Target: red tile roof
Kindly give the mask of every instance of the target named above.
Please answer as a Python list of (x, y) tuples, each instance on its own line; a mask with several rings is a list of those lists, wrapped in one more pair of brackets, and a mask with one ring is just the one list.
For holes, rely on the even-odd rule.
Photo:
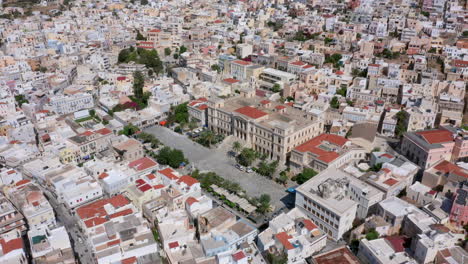
[(112, 131), (107, 128), (104, 128), (100, 129), (94, 132), (101, 134), (102, 135), (107, 135), (112, 133)]
[(440, 130), (431, 130), (427, 131), (415, 132), (419, 135), (430, 144), (435, 144), (442, 143), (451, 142), (454, 140), (451, 132), (447, 130), (443, 129), (438, 129)]
[(199, 181), (194, 178), (188, 175), (185, 175), (180, 177), (177, 183), (179, 184), (183, 182), (184, 183), (189, 186), (191, 186), (197, 183), (199, 183), (197, 182)]
[(93, 132), (88, 130), (88, 131), (83, 132), (81, 135), (84, 136), (90, 136), (94, 134)]
[(162, 184), (156, 184), (158, 185), (154, 185), (153, 188), (156, 189), (160, 189), (166, 187)]
[(130, 162), (128, 166), (138, 171), (146, 170), (147, 169), (156, 166), (157, 164), (155, 161), (150, 158), (146, 157), (144, 157), (137, 160)]
[(295, 248), (294, 247), (289, 241), (292, 237), (285, 232), (282, 232), (275, 235), (277, 239), (287, 250), (291, 250)]
[(130, 257), (125, 259), (121, 261), (121, 264), (133, 264), (137, 262), (137, 258), (134, 256), (132, 257)]
[(119, 76), (118, 78), (117, 76), (117, 81), (123, 81), (127, 79), (125, 76)]
[(310, 231), (311, 231), (318, 228), (310, 219), (304, 219), (303, 221), (304, 225), (306, 228), (307, 229)]
[(148, 32), (150, 32), (157, 33), (162, 31), (159, 29), (153, 29)]
[(152, 180), (156, 178), (157, 177), (153, 174), (148, 174), (146, 177), (150, 180)]
[(254, 119), (256, 119), (264, 116), (268, 114), (256, 108), (248, 106), (247, 106), (236, 109), (235, 112), (236, 112)]
[(457, 175), (461, 177), (468, 178), (468, 172), (462, 168), (448, 161), (444, 160), (435, 166), (434, 169), (440, 171), (444, 173), (452, 173)]
[(101, 173), (98, 177), (98, 179), (103, 179), (109, 176), (109, 174), (105, 172)]
[(107, 242), (107, 246), (111, 246), (115, 245), (120, 244), (120, 239), (118, 239), (111, 241)]
[(151, 187), (149, 184), (145, 184), (138, 187), (138, 188), (141, 192), (145, 192), (151, 189), (152, 189), (152, 185)]
[(108, 217), (113, 218), (114, 218), (127, 215), (134, 213), (132, 212), (134, 211), (130, 208), (123, 210), (119, 212), (112, 214)]
[(189, 205), (190, 206), (195, 203), (198, 202), (199, 202), (196, 198), (192, 197), (188, 197), (186, 201), (187, 205), (188, 203)]
[(359, 264), (360, 262), (357, 258), (347, 247), (343, 246), (343, 247), (332, 250), (322, 254), (318, 255), (312, 257), (314, 263), (321, 264)]
[(246, 257), (243, 251), (239, 251), (239, 252), (234, 253), (232, 256), (235, 261), (238, 261), (244, 259)]
[(394, 236), (392, 237), (386, 237), (385, 240), (390, 243), (390, 244), (395, 251), (396, 252), (404, 252), (405, 250), (404, 244), (405, 242), (404, 238), (399, 236)]
[(31, 181), (27, 179), (23, 179), (19, 181), (14, 185), (19, 186), (26, 184), (30, 182)]
[(240, 60), (236, 60), (232, 62), (234, 63), (246, 66), (250, 65), (252, 64), (246, 61)]
[(385, 180), (387, 181), (382, 182), (387, 185), (392, 186), (398, 183), (399, 181), (395, 179), (391, 178), (389, 179)]
[(208, 108), (208, 105), (204, 104), (197, 107), (197, 108), (201, 110), (204, 110)]
[(176, 180), (180, 178), (175, 174), (173, 173), (176, 172), (172, 169), (168, 167), (162, 170), (157, 171), (171, 180)]
[(12, 251), (23, 248), (23, 242), (22, 238), (17, 238), (6, 241), (4, 240), (6, 239), (0, 239), (1, 251), (3, 254), (3, 255), (7, 254)]
[(379, 157), (385, 157), (390, 159), (394, 158), (394, 156), (390, 154), (386, 153), (383, 154)]
[(228, 78), (223, 80), (223, 81), (227, 83), (232, 84), (239, 82), (240, 81), (232, 78)]
[(76, 211), (77, 215), (82, 219), (88, 219), (94, 217), (102, 216), (106, 216), (107, 214), (104, 208), (104, 205), (109, 204), (111, 204), (114, 208), (118, 208), (123, 206), (129, 204), (129, 201), (122, 195), (118, 195), (111, 198), (98, 200), (98, 201), (79, 207)]
[(303, 152), (310, 152), (316, 155), (318, 159), (324, 162), (328, 163), (334, 160), (339, 157), (339, 153), (332, 151), (328, 151), (318, 147), (322, 144), (322, 142), (326, 141), (332, 144), (342, 147), (348, 140), (343, 137), (331, 134), (322, 134), (310, 140), (295, 148), (296, 151)]
[(291, 63), (290, 64), (298, 66), (302, 66), (307, 64), (301, 61), (296, 61)]
[(178, 241), (174, 241), (176, 242), (172, 242), (168, 244), (169, 248), (172, 249), (178, 247), (179, 247), (179, 245)]
[(287, 108), (285, 107), (287, 106), (279, 105), (275, 107), (275, 109), (280, 110)]
[(268, 100), (263, 100), (259, 102), (261, 103), (259, 104), (265, 105), (270, 103), (270, 101)]

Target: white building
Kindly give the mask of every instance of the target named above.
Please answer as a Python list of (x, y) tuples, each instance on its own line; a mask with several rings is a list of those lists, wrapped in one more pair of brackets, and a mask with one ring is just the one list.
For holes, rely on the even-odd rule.
[(286, 214), (282, 213), (269, 222), (269, 226), (266, 230), (259, 234), (258, 239), (258, 244), (261, 251), (269, 250), (272, 247), (282, 250), (288, 257), (288, 263), (303, 263), (304, 259), (310, 256), (324, 248), (326, 244), (327, 236), (320, 231), (317, 226), (298, 209), (294, 208)]
[(351, 229), (354, 218), (365, 218), (370, 211), (374, 210), (375, 205), (383, 199), (385, 194), (370, 185), (361, 181), (345, 172), (335, 168), (329, 168), (297, 188), (296, 199), (296, 206), (317, 224), (329, 237), (335, 240), (339, 240), (345, 232)]
[(72, 113), (84, 109), (89, 109), (94, 107), (94, 103), (93, 96), (88, 93), (78, 93), (73, 95), (61, 96), (57, 96), (50, 98), (50, 104), (54, 112), (61, 115)]

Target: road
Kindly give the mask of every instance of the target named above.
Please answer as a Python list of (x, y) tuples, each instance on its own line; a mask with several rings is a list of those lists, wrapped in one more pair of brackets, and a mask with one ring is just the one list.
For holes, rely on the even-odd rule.
[(228, 156), (226, 152), (216, 149), (210, 149), (194, 142), (184, 135), (179, 134), (167, 128), (159, 126), (154, 126), (143, 131), (154, 135), (165, 145), (174, 148), (182, 150), (185, 156), (190, 162), (194, 166), (201, 171), (211, 171), (216, 173), (226, 179), (239, 183), (249, 196), (254, 197), (264, 194), (269, 194), (271, 198), (271, 204), (277, 209), (285, 207), (287, 203), (294, 203), (294, 198), (285, 192), (286, 188), (262, 176), (252, 173), (240, 172), (235, 166), (235, 160)]
[[(76, 216), (72, 215), (70, 210), (63, 205), (63, 204), (58, 202), (54, 195), (47, 189), (38, 183), (36, 184), (42, 191), (55, 211), (58, 225), (63, 225), (66, 229), (69, 235), (71, 241), (72, 248), (75, 253), (79, 258), (80, 263), (87, 264), (95, 263), (94, 259), (91, 254), (90, 246), (86, 245), (87, 241), (79, 229), (77, 224), (78, 220)], [(31, 178), (29, 179), (35, 182), (35, 179)], [(81, 237), (81, 244), (79, 237)]]

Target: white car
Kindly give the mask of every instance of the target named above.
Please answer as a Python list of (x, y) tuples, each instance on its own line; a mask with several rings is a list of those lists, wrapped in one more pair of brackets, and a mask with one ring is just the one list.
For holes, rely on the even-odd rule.
[(237, 167), (240, 171), (244, 171), (245, 169), (242, 165), (238, 164), (236, 164), (236, 169)]
[(247, 167), (246, 170), (247, 173), (251, 173), (254, 171), (249, 167)]

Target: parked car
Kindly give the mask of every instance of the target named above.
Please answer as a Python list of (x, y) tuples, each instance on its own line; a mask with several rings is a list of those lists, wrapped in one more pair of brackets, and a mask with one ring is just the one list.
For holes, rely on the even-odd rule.
[(242, 165), (238, 164), (236, 164), (236, 168), (240, 170), (240, 171), (244, 171), (245, 169)]
[(296, 193), (296, 188), (292, 187), (291, 187), (287, 189), (287, 192), (292, 194)]
[(246, 169), (247, 174), (248, 173), (252, 173), (253, 172), (252, 168), (248, 167)]

